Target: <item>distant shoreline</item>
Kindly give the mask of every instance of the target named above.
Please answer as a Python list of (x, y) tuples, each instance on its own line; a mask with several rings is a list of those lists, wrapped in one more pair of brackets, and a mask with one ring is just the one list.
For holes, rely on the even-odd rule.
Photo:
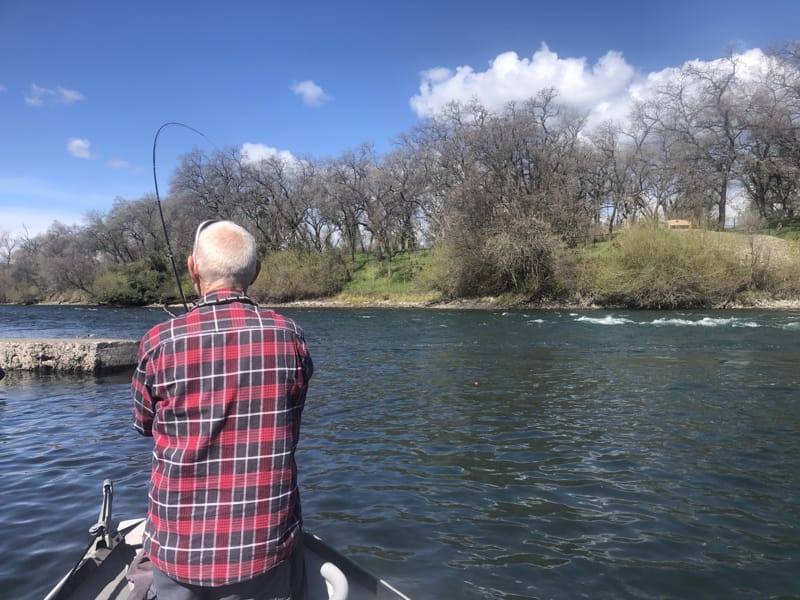
[[(768, 300), (756, 300), (749, 304), (734, 302), (725, 305), (702, 308), (638, 309), (619, 306), (606, 306), (594, 304), (540, 304), (512, 303), (492, 298), (460, 299), (448, 301), (427, 302), (382, 300), (343, 300), (335, 298), (303, 300), (276, 303), (258, 302), (262, 306), (273, 308), (315, 308), (348, 309), (368, 308), (373, 309), (487, 310), (581, 310), (596, 311), (629, 310), (633, 311), (646, 310), (800, 310), (800, 299)], [(98, 308), (104, 307), (115, 308), (142, 308), (180, 310), (184, 307), (180, 303), (168, 305), (154, 304), (143, 306), (121, 306), (93, 303), (44, 301), (29, 304), (13, 303), (0, 303), (0, 306), (64, 306)]]
[(281, 308), (340, 308), (344, 309), (363, 308), (382, 308), (393, 309), (402, 308), (425, 309), (502, 310), (570, 310), (595, 311), (629, 310), (633, 311), (646, 310), (661, 310), (665, 311), (680, 310), (800, 310), (800, 299), (757, 301), (751, 304), (735, 303), (730, 303), (724, 306), (714, 306), (706, 308), (643, 309), (614, 306), (605, 306), (594, 304), (581, 305), (577, 304), (511, 304), (478, 299), (463, 299), (453, 301), (430, 303), (396, 302), (387, 301), (361, 302), (350, 302), (334, 300), (311, 300), (272, 304), (262, 303), (266, 306)]

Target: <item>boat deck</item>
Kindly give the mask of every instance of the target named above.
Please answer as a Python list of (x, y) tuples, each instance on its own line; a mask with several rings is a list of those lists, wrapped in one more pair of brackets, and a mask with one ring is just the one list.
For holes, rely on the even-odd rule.
[[(126, 576), (128, 568), (141, 547), (144, 528), (144, 519), (136, 519), (121, 522), (112, 549), (91, 547), (85, 556), (87, 560), (79, 567), (80, 577), (64, 577), (69, 583), (63, 586), (58, 585), (45, 600), (128, 600), (130, 589)], [(309, 600), (408, 600), (408, 598), (384, 582), (375, 578), (352, 561), (341, 555), (316, 536), (305, 531), (304, 541)], [(330, 591), (321, 571), (337, 585)]]

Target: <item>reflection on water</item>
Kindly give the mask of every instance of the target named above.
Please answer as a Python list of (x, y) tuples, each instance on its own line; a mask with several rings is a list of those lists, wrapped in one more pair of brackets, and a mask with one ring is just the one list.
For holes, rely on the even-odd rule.
[[(796, 313), (616, 313), (329, 310), (287, 311), (305, 326), (317, 369), (309, 397), (298, 459), (307, 526), (415, 598), (673, 598), (800, 597), (800, 444), (800, 376)], [(115, 479), (115, 513), (122, 518), (143, 512), (150, 444), (131, 430), (127, 377), (106, 380), (15, 376), (0, 383), (0, 499), (4, 507), (7, 547), (24, 547), (0, 568), (0, 582), (16, 597), (41, 598), (51, 581), (31, 582), (27, 574), (34, 564), (54, 575), (68, 570), (84, 545), (83, 533), (96, 517), (103, 478)], [(159, 311), (98, 312), (92, 326), (113, 337), (139, 337), (148, 324), (164, 319)], [(80, 330), (81, 321), (64, 325), (68, 330)]]

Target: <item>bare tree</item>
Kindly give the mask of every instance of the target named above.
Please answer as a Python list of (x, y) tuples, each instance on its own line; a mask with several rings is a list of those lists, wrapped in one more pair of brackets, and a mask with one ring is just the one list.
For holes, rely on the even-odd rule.
[(764, 219), (793, 219), (800, 209), (800, 58), (794, 53), (800, 53), (800, 44), (786, 45), (775, 55), (769, 57), (759, 79), (751, 83), (750, 95), (749, 132), (741, 169), (741, 181), (757, 214)]
[(7, 267), (11, 265), (13, 257), (13, 253), (19, 241), (13, 237), (9, 232), (0, 230), (0, 263)]
[(353, 260), (358, 250), (364, 247), (364, 227), (369, 190), (367, 178), (371, 163), (372, 148), (368, 145), (363, 145), (355, 150), (344, 153), (341, 157), (330, 161), (326, 166), (326, 187), (330, 202), (327, 207), (330, 212), (327, 217), (337, 228)]
[(297, 162), (294, 166), (294, 205), (299, 218), (298, 231), (297, 236), (305, 249), (321, 252), (334, 246), (335, 227), (325, 216), (328, 212), (322, 209), (327, 199), (322, 164), (310, 158), (305, 158)]
[(736, 177), (738, 158), (748, 128), (744, 115), (747, 109), (747, 98), (742, 95), (742, 83), (739, 77), (740, 59), (732, 54), (724, 59), (703, 65), (688, 63), (681, 68), (675, 79), (661, 86), (652, 102), (660, 106), (659, 117), (659, 134), (663, 136), (675, 172), (681, 174), (679, 193), (688, 206), (705, 211), (709, 218), (716, 219), (716, 226), (721, 229), (725, 227), (728, 196), (731, 183)]
[(243, 199), (247, 197), (247, 189), (242, 176), (240, 152), (234, 147), (217, 151), (210, 156), (197, 149), (184, 156), (171, 181), (170, 188), (170, 196), (184, 196), (194, 208), (194, 212), (203, 218), (236, 219), (240, 214)]

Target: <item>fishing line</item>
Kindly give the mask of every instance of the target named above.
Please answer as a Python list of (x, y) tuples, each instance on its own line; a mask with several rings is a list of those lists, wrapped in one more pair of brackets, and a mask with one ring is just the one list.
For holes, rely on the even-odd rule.
[[(166, 122), (160, 126), (155, 135), (152, 150), (152, 161), (154, 182), (156, 201), (162, 226), (164, 237), (166, 244), (166, 253), (169, 258), (184, 308), (188, 312), (189, 306), (183, 291), (179, 273), (175, 261), (174, 254), (172, 250), (159, 193), (157, 177), (156, 156), (158, 140), (161, 133), (165, 128), (173, 126), (180, 126), (199, 135), (213, 144), (210, 139), (198, 130), (190, 126), (180, 122)], [(165, 308), (168, 313), (172, 314), (169, 310)]]

